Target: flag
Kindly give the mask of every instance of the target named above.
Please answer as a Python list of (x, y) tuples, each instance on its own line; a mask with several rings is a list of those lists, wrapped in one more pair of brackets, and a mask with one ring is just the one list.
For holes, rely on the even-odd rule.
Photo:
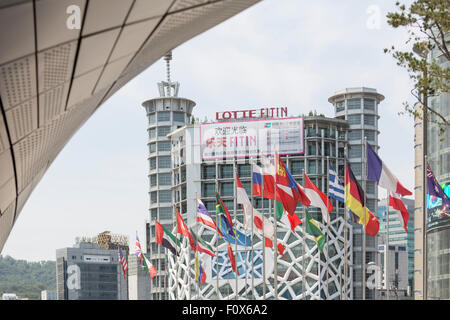
[(427, 164), (426, 172), (427, 180), (427, 194), (433, 196), (440, 198), (442, 201), (443, 210), (445, 213), (445, 211), (449, 212), (450, 210), (450, 200), (437, 180), (434, 175), (429, 165)]
[(200, 237), (198, 237), (191, 229), (191, 233), (193, 236), (196, 244), (195, 248), (197, 249), (194, 251), (198, 252), (197, 251), (203, 252), (211, 256), (215, 257), (216, 255), (213, 253), (214, 249), (205, 241)]
[(379, 186), (395, 193), (403, 196), (412, 195), (412, 192), (406, 189), (392, 173), (382, 161), (369, 144), (367, 144), (367, 173), (368, 171), (367, 179), (377, 181)]
[(322, 219), (323, 223), (328, 222), (329, 218), (329, 213), (333, 210), (333, 206), (327, 197), (309, 178), (305, 172), (304, 174), (304, 180), (305, 178), (304, 186), (304, 190), (306, 194), (311, 201), (311, 205), (320, 208), (322, 213)]
[(239, 275), (239, 272), (237, 268), (236, 263), (235, 257), (232, 250), (230, 243), (228, 243), (228, 254), (232, 268), (233, 271), (238, 275)]
[[(275, 179), (274, 181), (275, 170), (274, 166), (269, 163), (262, 168), (257, 165), (253, 165), (253, 195), (262, 196), (267, 199), (274, 199), (274, 193), (275, 195), (274, 186)], [(263, 170), (264, 167), (264, 172)]]
[(128, 267), (127, 262), (124, 256), (123, 255), (122, 251), (119, 245), (118, 248), (118, 260), (121, 265), (123, 273), (124, 280), (126, 275), (126, 274)]
[(298, 217), (296, 213), (290, 214), (285, 211), (283, 206), (281, 202), (277, 201), (275, 205), (276, 215), (278, 220), (280, 221), (294, 232), (295, 232), (295, 228), (300, 224), (302, 223), (302, 222)]
[[(364, 225), (365, 221), (365, 232), (369, 235), (375, 237), (379, 230), (379, 222), (373, 214), (369, 209), (365, 207), (364, 192), (355, 177), (349, 165), (347, 164), (345, 174), (345, 202), (347, 206), (353, 213), (359, 217), (359, 224)], [(365, 218), (363, 217), (366, 212)]]
[(329, 168), (329, 196), (340, 202), (345, 203), (344, 198), (345, 190), (344, 186), (341, 182), (336, 171), (334, 169), (330, 163)]
[(198, 254), (199, 253), (195, 252), (195, 278), (199, 283), (204, 284), (206, 281), (206, 274), (198, 258)]
[(216, 214), (221, 215), (225, 214), (226, 215), (227, 225), (227, 232), (231, 235), (233, 236), (233, 229), (232, 231), (233, 225), (232, 220), (229, 211), (225, 205), (224, 204), (218, 192), (216, 192), (216, 198), (217, 202), (216, 209)]
[(390, 192), (389, 197), (389, 204), (393, 209), (398, 210), (399, 214), (399, 219), (398, 219), (407, 233), (408, 233), (407, 226), (408, 221), (409, 217), (409, 213), (401, 199), (400, 196), (392, 192)]
[(188, 228), (180, 214), (178, 210), (179, 209), (176, 209), (177, 219), (177, 233), (181, 233), (182, 234), (186, 237), (188, 238), (192, 250), (195, 251), (196, 248), (195, 241), (192, 236), (188, 229)]
[(223, 239), (229, 243), (234, 244), (237, 242), (237, 245), (244, 246), (251, 246), (251, 235), (246, 235), (240, 231), (232, 228), (231, 230), (231, 234), (228, 232), (229, 228), (228, 221), (224, 214), (219, 214), (218, 225), (219, 229), (223, 235)]
[[(259, 211), (255, 209), (251, 203), (245, 190), (241, 182), (237, 173), (236, 174), (236, 199), (237, 203), (242, 205), (243, 210), (244, 214), (244, 227), (247, 231), (252, 232), (252, 228), (257, 231), (265, 238), (269, 238), (270, 241), (264, 241), (267, 247), (273, 248), (272, 240), (274, 236), (274, 227), (271, 221), (262, 215)], [(285, 249), (281, 242), (278, 246), (279, 252), (282, 256)], [(252, 215), (253, 217), (253, 224), (252, 221)], [(280, 204), (283, 210), (281, 203)]]
[(166, 229), (165, 229), (157, 220), (155, 224), (156, 226), (156, 242), (161, 245), (162, 245), (169, 250), (175, 255), (178, 255), (177, 248), (178, 247), (180, 247), (180, 242), (171, 232)]
[(197, 198), (197, 203), (198, 201), (197, 210), (197, 221), (202, 223), (217, 231), (221, 236), (221, 234), (207, 209), (202, 202), (198, 196)]
[(313, 236), (314, 236), (316, 243), (319, 249), (319, 250), (323, 252), (323, 248), (326, 240), (321, 230), (316, 221), (312, 218), (307, 209), (305, 209), (306, 217), (306, 223), (305, 228), (307, 233)]
[(152, 279), (153, 279), (156, 274), (157, 274), (157, 270), (156, 269), (151, 263), (145, 255), (143, 253), (143, 266), (146, 271), (149, 272), (150, 275)]
[(142, 254), (142, 250), (139, 239), (136, 231), (136, 245), (135, 243), (136, 247), (135, 249), (136, 251), (135, 255), (139, 258), (140, 264), (141, 266), (143, 262), (142, 260), (143, 258)]

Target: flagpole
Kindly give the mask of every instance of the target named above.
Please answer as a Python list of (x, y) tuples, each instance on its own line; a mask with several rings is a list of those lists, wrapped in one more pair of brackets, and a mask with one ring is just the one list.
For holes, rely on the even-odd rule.
[[(175, 300), (178, 300), (178, 283), (179, 265), (179, 260), (181, 252), (181, 242), (180, 244), (180, 250), (179, 254), (176, 255), (176, 261), (175, 265), (176, 275), (174, 282), (175, 286)], [(179, 242), (178, 237), (178, 223), (176, 218), (174, 224), (176, 228), (176, 238), (177, 242)], [(176, 207), (175, 202), (174, 200), (173, 208), (176, 211)], [(175, 213), (176, 216), (176, 212)], [(177, 251), (177, 248), (176, 249)]]
[(348, 300), (348, 252), (347, 248), (348, 228), (348, 221), (347, 216), (348, 210), (347, 205), (345, 199), (346, 186), (345, 183), (345, 173), (347, 169), (347, 143), (344, 148), (344, 216), (344, 269), (344, 294), (345, 300)]
[[(329, 258), (329, 251), (328, 236), (330, 220), (330, 213), (329, 211), (327, 217), (326, 236), (327, 253), (326, 260), (326, 298), (328, 301), (329, 297), (329, 283), (328, 285), (329, 279), (329, 272), (328, 268), (329, 268), (328, 262)], [(329, 201), (329, 174), (327, 176), (327, 182), (328, 180), (327, 187), (327, 211), (328, 211), (330, 199)], [(329, 173), (329, 160), (329, 156), (327, 156), (327, 171), (325, 172)]]
[(274, 198), (275, 200), (273, 204), (274, 214), (274, 239), (273, 243), (274, 259), (274, 296), (275, 300), (278, 300), (278, 278), (277, 257), (278, 253), (277, 238), (277, 214), (276, 210), (277, 194), (277, 184), (278, 164), (278, 159), (275, 159), (275, 153), (274, 156), (274, 165), (276, 160), (277, 162), (275, 166), (276, 170), (275, 175)]
[[(195, 273), (194, 271), (195, 282), (197, 285), (198, 290), (197, 291), (197, 300), (200, 300), (200, 285), (201, 281), (198, 281), (197, 277), (196, 279), (197, 271), (197, 266), (195, 266)], [(198, 208), (196, 211), (196, 217), (195, 221), (196, 227), (197, 240), (198, 242), (199, 234), (198, 213)], [(196, 260), (197, 263), (199, 267), (198, 269), (200, 274), (200, 263), (198, 259), (197, 247), (196, 250), (195, 254), (197, 255)], [(197, 201), (198, 196), (197, 191), (195, 194), (195, 198)], [(198, 206), (198, 200), (197, 202), (197, 208)]]
[(366, 190), (367, 182), (367, 171), (366, 173), (367, 167), (367, 138), (365, 135), (364, 140), (364, 149), (363, 156), (363, 169), (362, 174), (364, 185), (364, 215), (363, 222), (364, 224), (362, 229), (363, 251), (362, 260), (363, 264), (362, 271), (362, 299), (366, 301), (366, 294), (365, 290), (366, 286), (366, 230), (366, 226), (367, 220), (366, 222), (367, 210), (367, 198), (366, 194), (367, 194)]
[(253, 162), (251, 158), (249, 158), (251, 173), (251, 203), (252, 207), (251, 218), (251, 230), (252, 234), (251, 251), (251, 257), (252, 277), (251, 281), (252, 289), (252, 298), (255, 299), (254, 284), (254, 248), (253, 244), (254, 240), (254, 223), (253, 194)]
[(389, 292), (390, 290), (389, 285), (390, 287), (389, 278), (389, 199), (390, 193), (389, 195), (389, 190), (386, 190), (387, 197), (386, 198), (386, 208), (387, 222), (386, 220), (387, 227), (386, 225), (387, 231), (386, 238), (386, 243), (385, 248), (386, 248), (385, 252), (386, 256), (385, 275), (386, 279), (386, 291), (387, 295), (386, 300), (390, 300)]
[[(267, 299), (266, 298), (266, 277), (265, 250), (265, 241), (264, 222), (265, 218), (264, 205), (264, 184), (265, 186), (264, 179), (264, 170), (262, 170), (262, 174), (261, 178), (262, 182), (262, 194), (261, 192), (262, 207), (261, 212), (262, 210), (262, 242), (261, 240), (262, 245), (263, 263), (263, 300)], [(269, 201), (269, 211), (270, 209), (270, 199)]]
[(235, 223), (234, 221), (235, 227), (235, 257), (236, 255), (235, 261), (236, 265), (235, 280), (235, 300), (237, 300), (238, 294), (238, 263), (237, 242), (237, 196), (236, 198), (237, 192), (237, 184), (236, 179), (237, 173), (236, 158), (235, 158), (233, 163), (235, 176), (234, 187), (234, 215)]
[[(302, 250), (302, 283), (303, 299), (306, 300), (306, 289), (305, 282), (306, 284), (305, 278), (306, 274), (305, 269), (305, 263), (306, 253), (305, 255), (306, 246), (305, 241), (306, 243), (306, 209), (303, 204), (302, 206), (303, 212), (303, 221), (302, 225), (303, 229)], [(302, 177), (304, 181), (304, 169), (302, 169)], [(305, 182), (303, 182), (304, 186)]]
[[(428, 184), (427, 169), (428, 165), (427, 152), (426, 146), (424, 149), (423, 147), (424, 153), (424, 167), (423, 165), (424, 173), (424, 178), (423, 201), (424, 212), (423, 219), (423, 264), (423, 300), (427, 300), (427, 238), (426, 231), (427, 227), (428, 211), (427, 205), (428, 199), (427, 195), (428, 193)], [(426, 119), (425, 117), (423, 122), (426, 126)], [(426, 144), (426, 136), (424, 140)], [(426, 135), (426, 130), (424, 130), (424, 131)], [(425, 115), (426, 117), (426, 112)]]

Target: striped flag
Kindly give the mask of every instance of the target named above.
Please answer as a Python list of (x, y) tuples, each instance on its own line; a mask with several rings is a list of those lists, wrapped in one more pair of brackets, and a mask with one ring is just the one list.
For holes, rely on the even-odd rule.
[(230, 261), (232, 269), (238, 276), (239, 274), (239, 273), (236, 263), (235, 255), (234, 257), (233, 251), (230, 245), (230, 243), (228, 243), (228, 254)]
[(206, 281), (206, 275), (205, 271), (202, 266), (199, 260), (197, 251), (196, 253), (195, 251), (195, 278), (199, 283), (204, 284)]
[(334, 169), (330, 163), (329, 168), (329, 196), (340, 202), (344, 203), (345, 202), (344, 198), (345, 194), (345, 189), (337, 174), (337, 173)]
[(198, 205), (197, 208), (197, 222), (200, 222), (206, 225), (215, 230), (222, 236), (221, 231), (217, 228), (216, 223), (215, 223), (207, 209), (198, 196), (197, 198)]
[(158, 271), (157, 270), (153, 265), (144, 254), (143, 257), (143, 266), (150, 275), (152, 280), (154, 278)]
[(139, 239), (136, 231), (136, 246), (135, 251), (136, 249), (136, 255), (139, 259), (140, 261), (140, 265), (142, 265), (143, 261), (143, 257), (142, 250)]
[(128, 268), (127, 262), (124, 256), (120, 247), (119, 245), (118, 247), (118, 257), (119, 263), (120, 263), (122, 268), (123, 274), (124, 279), (125, 279), (127, 270)]
[(174, 255), (178, 256), (177, 247), (180, 247), (180, 242), (171, 232), (167, 230), (157, 221), (156, 222), (156, 242), (171, 251)]
[(196, 249), (195, 252), (199, 251), (202, 252), (203, 252), (213, 257), (217, 256), (213, 253), (214, 249), (205, 241), (199, 236), (196, 235), (191, 229), (190, 231), (195, 241), (196, 246), (195, 249)]

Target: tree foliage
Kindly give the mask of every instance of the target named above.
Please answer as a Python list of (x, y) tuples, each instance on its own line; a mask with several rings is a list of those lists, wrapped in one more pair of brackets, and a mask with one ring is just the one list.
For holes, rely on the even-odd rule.
[(40, 299), (41, 290), (56, 290), (56, 261), (28, 262), (24, 260), (16, 260), (9, 256), (0, 256), (0, 295), (4, 293), (14, 293), (23, 298)]
[[(450, 6), (448, 0), (415, 0), (409, 7), (397, 1), (396, 5), (399, 11), (386, 14), (388, 24), (395, 28), (403, 27), (407, 28), (409, 36), (406, 44), (412, 44), (412, 51), (404, 51), (396, 50), (394, 46), (389, 49), (384, 49), (385, 53), (390, 53), (397, 62), (397, 65), (406, 68), (410, 76), (414, 83), (414, 87), (411, 91), (420, 103), (420, 97), (427, 96), (432, 96), (450, 92), (450, 70), (448, 62), (450, 59), (449, 45), (450, 17)], [(442, 133), (450, 126), (449, 120), (436, 110), (432, 109), (428, 104), (422, 105), (424, 113), (416, 111), (412, 106), (404, 102), (405, 112), (413, 115), (422, 119), (422, 114), (432, 113), (436, 116), (434, 121), (439, 127)], [(430, 59), (429, 53), (433, 50), (437, 51), (440, 55), (434, 59)]]

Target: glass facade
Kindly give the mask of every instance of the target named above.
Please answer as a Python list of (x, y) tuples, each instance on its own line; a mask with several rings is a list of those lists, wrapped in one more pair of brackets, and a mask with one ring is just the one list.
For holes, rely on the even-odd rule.
[(449, 251), (450, 243), (450, 228), (447, 228), (443, 230), (435, 230), (427, 233), (427, 263), (428, 269), (427, 293), (428, 299), (446, 300), (450, 299), (450, 249)]

